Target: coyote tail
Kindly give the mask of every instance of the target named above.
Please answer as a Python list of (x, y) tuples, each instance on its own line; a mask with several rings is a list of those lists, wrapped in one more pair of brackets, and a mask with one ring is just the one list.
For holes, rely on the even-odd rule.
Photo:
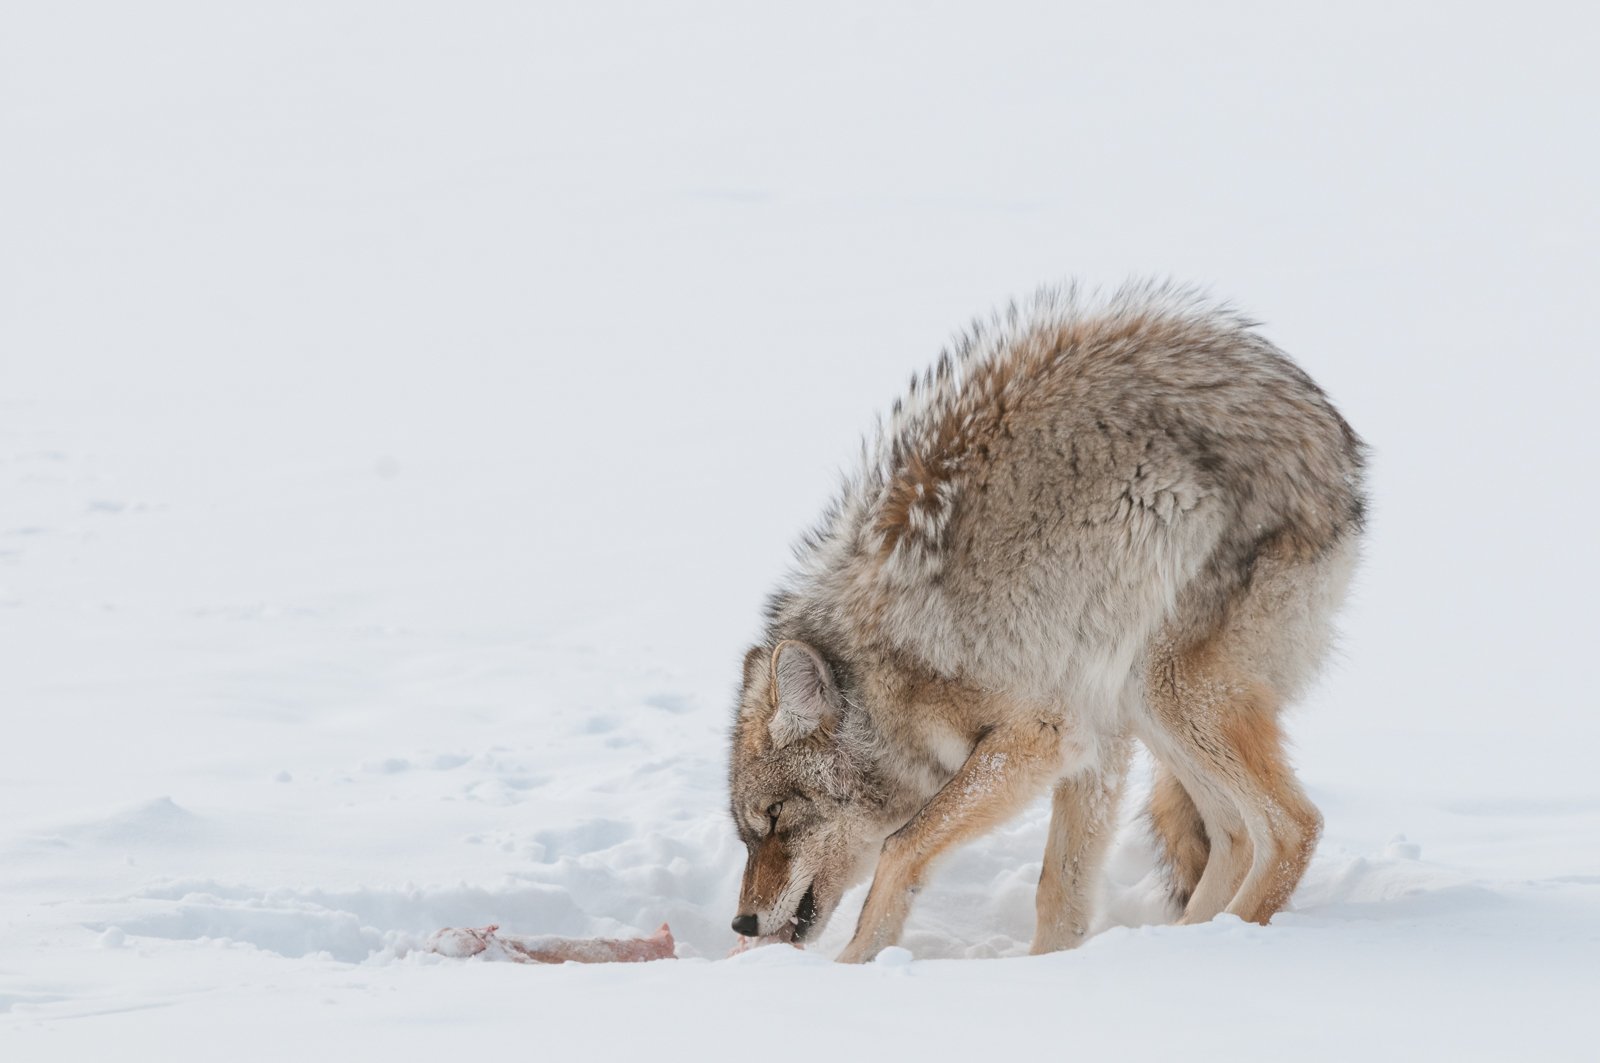
[(1161, 846), (1161, 856), (1167, 872), (1171, 899), (1180, 912), (1185, 908), (1199, 881), (1209, 859), (1210, 843), (1203, 819), (1192, 797), (1177, 777), (1167, 767), (1157, 763), (1147, 807), (1147, 816), (1153, 833)]

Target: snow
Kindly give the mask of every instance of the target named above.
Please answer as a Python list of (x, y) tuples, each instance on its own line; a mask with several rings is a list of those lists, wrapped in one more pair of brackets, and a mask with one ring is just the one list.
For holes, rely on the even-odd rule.
[[(155, 3), (0, 7), (0, 1052), (33, 1061), (121, 1051), (194, 1059), (449, 1052), (529, 1038), (551, 1057), (1073, 1054), (1094, 1058), (1592, 1058), (1587, 1015), (1600, 995), (1600, 714), (1586, 673), (1596, 636), (1596, 288), (1600, 273), (1598, 16), (1581, 6), (1347, 5), (1320, 14), (1275, 7), (588, 6)], [(1263, 929), (1231, 920), (1171, 928), (1132, 796), (1106, 876), (1100, 933), (1076, 953), (1026, 958), (1046, 810), (1041, 807), (950, 858), (915, 906), (902, 946), (862, 969), (833, 965), (864, 893), (858, 889), (812, 949), (761, 948), (725, 961), (743, 854), (724, 812), (726, 731), (738, 667), (769, 590), (873, 419), (966, 319), (1071, 273), (1092, 285), (1167, 274), (1235, 299), (1321, 382), (1375, 449), (1373, 529), (1336, 664), (1291, 722), (1301, 772), (1328, 830), (1291, 910)], [(497, 924), (509, 935), (645, 935), (666, 920), (681, 945), (676, 963), (543, 967), (446, 959), (419, 950), (437, 928)]]

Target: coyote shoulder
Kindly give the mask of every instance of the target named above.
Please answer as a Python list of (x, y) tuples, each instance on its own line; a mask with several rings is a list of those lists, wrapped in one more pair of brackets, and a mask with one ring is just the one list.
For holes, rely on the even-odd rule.
[(1047, 790), (1054, 803), (1038, 893), (1034, 953), (1075, 947), (1091, 927), (1093, 887), (1114, 829), (1134, 738), (1159, 764), (1148, 811), (1167, 856), (1182, 923), (1205, 921), (1223, 911), (1264, 923), (1287, 902), (1313, 852), (1322, 822), (1286, 760), (1278, 716), (1318, 670), (1356, 558), (1363, 519), (1363, 444), (1314, 382), (1238, 313), (1170, 287), (1133, 286), (1098, 304), (1058, 290), (970, 330), (896, 404), (841, 494), (799, 546), (796, 570), (770, 601), (764, 640), (747, 654), (731, 749), (731, 812), (749, 853), (735, 926), (740, 933), (801, 941), (824, 926), (848, 886), (873, 877), (855, 934), (839, 959), (862, 962), (899, 939), (911, 902), (940, 854), (997, 826)]

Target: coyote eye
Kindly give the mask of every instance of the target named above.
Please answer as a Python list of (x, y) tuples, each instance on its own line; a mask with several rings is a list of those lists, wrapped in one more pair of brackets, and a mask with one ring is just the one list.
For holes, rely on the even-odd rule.
[(783, 808), (783, 802), (779, 801), (772, 804), (766, 811), (768, 817), (774, 821), (778, 819)]

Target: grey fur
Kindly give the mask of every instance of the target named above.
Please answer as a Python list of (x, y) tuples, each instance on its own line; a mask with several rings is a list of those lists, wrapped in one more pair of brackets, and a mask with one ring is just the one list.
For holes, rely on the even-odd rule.
[[(774, 699), (771, 667), (749, 667), (735, 731), (731, 784), (735, 818), (754, 853), (764, 832), (751, 811), (767, 799), (811, 802), (785, 836), (797, 883), (806, 875), (828, 879), (829, 899), (817, 891), (818, 924), (887, 838), (952, 779), (988, 732), (1034, 716), (1062, 734), (1058, 780), (1100, 774), (1114, 793), (1126, 737), (1137, 734), (1164, 760), (1193, 761), (1170, 736), (1172, 713), (1193, 712), (1192, 699), (1158, 719), (1150, 669), (1204, 645), (1223, 646), (1231, 672), (1264, 684), (1278, 704), (1298, 696), (1323, 659), (1362, 531), (1364, 446), (1313, 381), (1237, 312), (1185, 290), (1142, 283), (1095, 304), (1072, 287), (1048, 291), (968, 331), (898, 402), (818, 526), (799, 544), (796, 570), (770, 602), (766, 638), (748, 660), (766, 660), (785, 641), (812, 647), (839, 717), (813, 735), (788, 723), (783, 673)], [(796, 896), (764, 913), (763, 934), (791, 919)], [(761, 723), (807, 742), (772, 743), (749, 730)], [(1225, 799), (1209, 804), (1217, 830), (1233, 829)], [(1190, 765), (1189, 780), (1204, 790), (1208, 768)]]

